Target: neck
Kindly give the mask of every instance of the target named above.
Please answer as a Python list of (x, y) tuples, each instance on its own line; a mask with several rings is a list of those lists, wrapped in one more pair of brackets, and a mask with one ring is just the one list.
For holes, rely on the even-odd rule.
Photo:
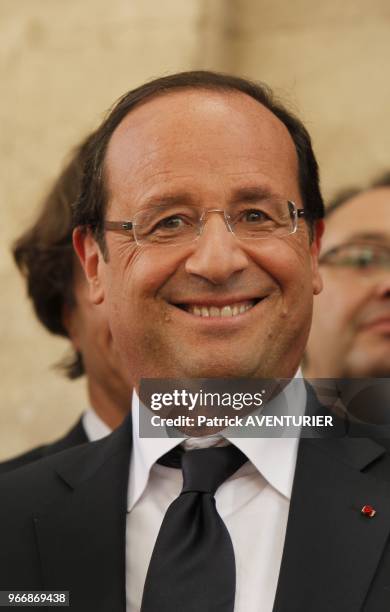
[(122, 381), (114, 381), (109, 384), (102, 384), (98, 381), (88, 378), (87, 386), (89, 399), (91, 406), (99, 417), (107, 424), (109, 428), (113, 430), (120, 426), (126, 416), (131, 408), (131, 388), (124, 385)]

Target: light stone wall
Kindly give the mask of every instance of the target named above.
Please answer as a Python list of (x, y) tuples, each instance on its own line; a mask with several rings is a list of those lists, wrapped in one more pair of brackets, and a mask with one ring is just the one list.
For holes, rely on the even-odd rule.
[(50, 183), (57, 175), (67, 151), (98, 123), (103, 113), (124, 91), (152, 77), (184, 69), (205, 68), (227, 71), (266, 81), (302, 116), (311, 131), (322, 170), (324, 191), (327, 196), (342, 185), (363, 181), (389, 165), (390, 137), (390, 81), (388, 74), (390, 51), (390, 6), (387, 0), (346, 0), (342, 2), (313, 3), (308, 0), (289, 2), (276, 0), (139, 0), (2, 0), (0, 4), (1, 137), (0, 190), (0, 277), (1, 287), (0, 318), (0, 361), (1, 383), (0, 422), (0, 459), (61, 434), (71, 425), (87, 403), (83, 382), (67, 382), (51, 366), (66, 352), (67, 342), (48, 335), (35, 320), (9, 253), (11, 242), (33, 218), (40, 199)]

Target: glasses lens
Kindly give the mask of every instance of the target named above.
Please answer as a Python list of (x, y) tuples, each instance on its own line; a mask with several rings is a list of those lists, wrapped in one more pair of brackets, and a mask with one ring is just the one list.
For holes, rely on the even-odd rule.
[[(197, 239), (201, 232), (202, 225), (207, 222), (208, 215), (202, 214), (203, 211), (197, 208), (183, 205), (167, 205), (140, 211), (134, 216), (133, 223), (134, 232), (138, 244), (169, 246), (190, 242)], [(236, 204), (231, 214), (225, 216), (232, 231), (241, 239), (263, 239), (288, 235), (296, 231), (296, 209), (294, 204), (285, 200), (273, 198), (248, 203)], [(224, 212), (214, 210), (210, 212)]]
[(197, 238), (198, 234), (199, 218), (199, 213), (194, 208), (183, 206), (162, 206), (138, 212), (134, 217), (134, 228), (136, 239), (139, 244), (173, 245), (191, 241)]
[(341, 267), (350, 268), (358, 270), (367, 270), (385, 267), (390, 267), (390, 249), (382, 245), (358, 244), (351, 244), (338, 247), (329, 252), (324, 254), (320, 261), (325, 264)]
[(296, 228), (296, 209), (294, 204), (286, 200), (271, 198), (244, 205), (241, 205), (236, 210), (231, 224), (234, 232), (240, 239), (264, 239), (272, 237), (280, 237), (288, 235), (295, 232)]

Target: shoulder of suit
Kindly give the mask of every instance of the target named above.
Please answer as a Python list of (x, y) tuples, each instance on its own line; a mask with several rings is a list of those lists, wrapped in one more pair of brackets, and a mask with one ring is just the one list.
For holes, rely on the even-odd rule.
[(81, 418), (65, 435), (52, 443), (41, 445), (10, 459), (0, 463), (0, 475), (14, 470), (29, 464), (45, 457), (61, 451), (84, 443), (88, 441), (82, 423)]
[(32, 462), (34, 462), (40, 459), (44, 456), (46, 445), (41, 445), (8, 460), (4, 461), (0, 463), (0, 475), (14, 470)]
[(34, 509), (41, 511), (50, 506), (52, 502), (62, 499), (70, 489), (59, 475), (64, 468), (67, 469), (68, 464), (78, 467), (73, 469), (84, 470), (96, 461), (96, 456), (99, 452), (99, 445), (102, 441), (95, 443), (88, 443), (47, 456), (6, 473), (0, 474), (0, 498), (2, 502), (0, 506), (0, 524), (7, 525), (22, 520)]
[(58, 477), (58, 473), (62, 473), (72, 471), (79, 474), (88, 473), (105, 461), (107, 457), (124, 449), (127, 453), (131, 447), (131, 422), (127, 418), (124, 424), (110, 435), (94, 442), (88, 442), (54, 453), (43, 456), (36, 460), (20, 466), (16, 469), (0, 474), (0, 497), (17, 492), (23, 497), (27, 490), (27, 495), (34, 497), (48, 491), (47, 486), (64, 486)]

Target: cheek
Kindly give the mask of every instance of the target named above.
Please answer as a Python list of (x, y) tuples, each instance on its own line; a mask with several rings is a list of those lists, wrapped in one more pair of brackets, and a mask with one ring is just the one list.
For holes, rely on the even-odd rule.
[(181, 268), (182, 261), (186, 261), (182, 251), (168, 248), (156, 248), (146, 249), (140, 253), (138, 259), (133, 261), (126, 271), (126, 280), (133, 296), (137, 299), (145, 300), (158, 298), (161, 291), (170, 280), (170, 279), (176, 275)]
[(259, 251), (255, 260), (260, 267), (265, 270), (279, 288), (286, 300), (293, 299), (299, 306), (300, 300), (299, 296), (312, 296), (312, 267), (310, 258), (308, 248), (300, 249), (300, 244), (292, 243), (287, 239), (268, 243)]
[(131, 253), (125, 251), (118, 256), (110, 258), (108, 265), (109, 271), (107, 282), (107, 292), (109, 308), (114, 311), (114, 316), (118, 316), (122, 311), (138, 319), (143, 319), (147, 318), (151, 308), (156, 308), (158, 295), (161, 289), (177, 271), (186, 255), (182, 250), (178, 251), (174, 249), (165, 248), (144, 248), (136, 249)]
[(323, 291), (315, 298), (314, 305), (314, 323), (318, 323), (322, 328), (331, 332), (335, 329), (342, 331), (351, 326), (365, 299), (364, 292), (360, 291), (355, 283), (348, 283), (348, 279), (342, 278), (336, 278), (325, 271), (321, 271), (323, 279)]

